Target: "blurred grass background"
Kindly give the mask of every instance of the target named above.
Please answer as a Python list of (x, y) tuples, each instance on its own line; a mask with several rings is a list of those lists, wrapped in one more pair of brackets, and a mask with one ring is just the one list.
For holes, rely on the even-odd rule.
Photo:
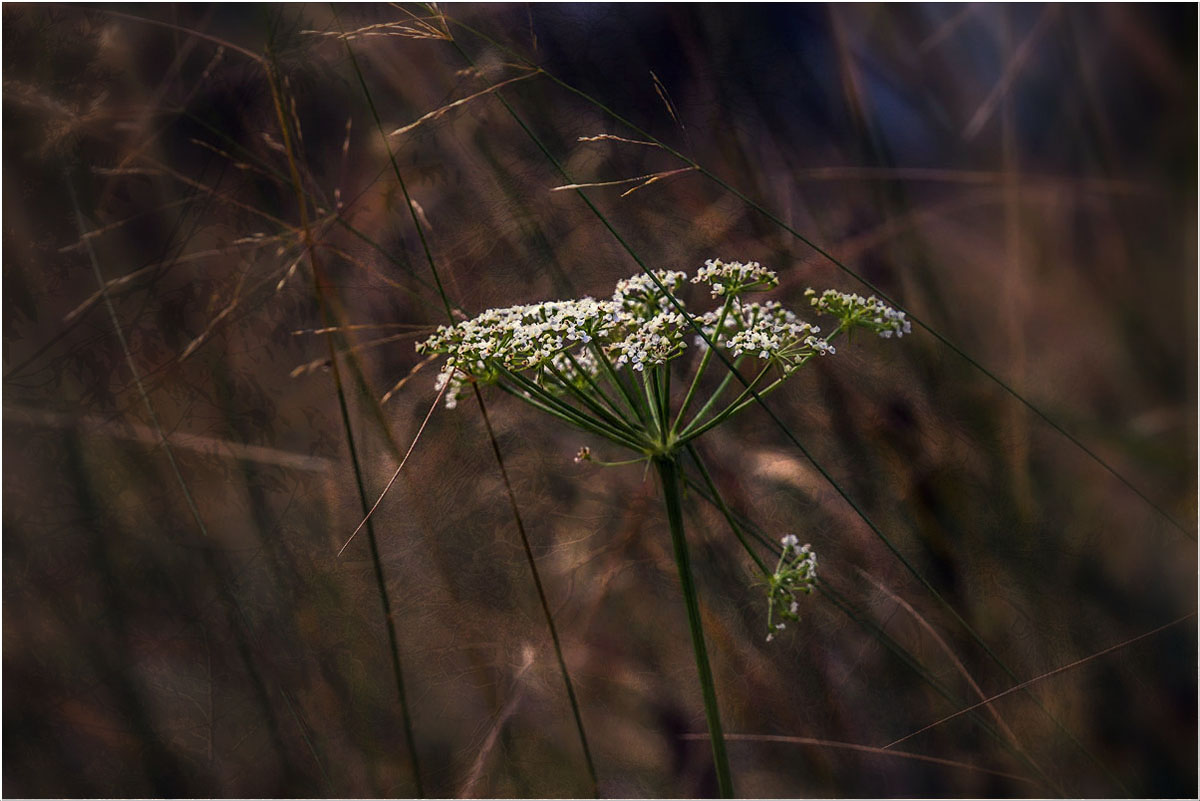
[[(774, 538), (793, 532), (816, 548), (830, 596), (814, 595), (784, 637), (765, 643), (766, 596), (723, 519), (697, 497), (689, 524), (726, 731), (881, 747), (969, 705), (994, 694), (1191, 614), (1196, 600), (1196, 7), (1135, 5), (449, 5), (442, 16), (411, 6), (127, 5), (96, 8), (8, 4), (3, 7), (4, 790), (18, 796), (409, 796), (416, 792), (369, 547), (363, 535), (336, 554), (362, 515), (325, 336), (319, 303), (267, 67), (276, 74), (320, 265), (337, 323), (338, 368), (369, 500), (378, 496), (434, 400), (430, 365), (381, 405), (379, 398), (420, 363), (412, 344), (444, 320), (418, 236), (345, 47), (352, 46), (386, 133), (513, 77), (500, 93), (577, 182), (611, 181), (684, 167), (661, 149), (579, 136), (639, 137), (582, 96), (522, 67), (517, 54), (593, 97), (711, 170), (831, 252), (1006, 381), (1182, 523), (1185, 533), (926, 331), (892, 344), (858, 340), (807, 370), (770, 403), (813, 454), (990, 647), (1010, 676), (896, 559), (760, 410), (751, 409), (700, 443), (730, 504)], [(375, 521), (426, 794), (566, 797), (590, 791), (575, 729), (493, 455), (474, 403), (436, 412)], [(715, 793), (703, 716), (658, 490), (639, 466), (605, 469), (571, 461), (580, 445), (620, 457), (503, 396), (484, 391), (578, 691), (604, 795), (681, 797)], [(961, 715), (896, 747), (998, 773), (810, 743), (731, 741), (733, 774), (743, 796), (1196, 796), (1196, 626), (1193, 618), (995, 702), (996, 714)], [(388, 139), (452, 299), (472, 314), (489, 307), (608, 292), (638, 267), (574, 193), (492, 92)], [(602, 213), (649, 265), (693, 271), (709, 257), (760, 261), (781, 273), (777, 299), (801, 309), (806, 286), (861, 291), (853, 280), (715, 183), (693, 171), (621, 195), (628, 185), (587, 190)], [(94, 277), (92, 248), (136, 368), (205, 528), (198, 525), (139, 392)], [(67, 182), (92, 233), (82, 242)]]

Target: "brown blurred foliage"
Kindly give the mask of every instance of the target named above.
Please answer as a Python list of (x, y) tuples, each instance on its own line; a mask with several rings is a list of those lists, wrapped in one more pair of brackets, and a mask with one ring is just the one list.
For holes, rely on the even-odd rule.
[[(449, 295), (466, 310), (605, 292), (638, 266), (579, 198), (500, 100), (501, 96), (577, 182), (614, 181), (683, 167), (660, 148), (584, 136), (640, 137), (588, 98), (520, 65), (525, 58), (687, 154), (869, 279), (1072, 434), (1160, 508), (1154, 508), (985, 375), (923, 330), (897, 344), (855, 340), (774, 397), (771, 404), (819, 462), (987, 644), (977, 643), (757, 409), (706, 437), (701, 445), (730, 504), (774, 538), (793, 531), (820, 554), (823, 580), (843, 603), (815, 594), (786, 636), (765, 643), (765, 594), (723, 519), (696, 496), (688, 522), (727, 731), (880, 747), (970, 705), (988, 696), (1146, 633), (1196, 609), (1196, 7), (1131, 6), (454, 5), (441, 7), (234, 5), (7, 5), (3, 8), (4, 789), (17, 796), (407, 796), (416, 792), (408, 749), (415, 746), (428, 795), (571, 796), (589, 792), (577, 736), (489, 442), (474, 404), (436, 412), (374, 523), (404, 666), (413, 743), (404, 734), (370, 549), (364, 535), (336, 554), (363, 515), (329, 355), (332, 340), (367, 499), (379, 494), (435, 398), (428, 366), (381, 405), (379, 398), (420, 363), (412, 344), (444, 319), (424, 252), (388, 158), (394, 153)], [(616, 453), (500, 395), (484, 393), (560, 631), (606, 796), (696, 796), (715, 792), (702, 711), (658, 490), (641, 468), (573, 464), (579, 445)], [(997, 700), (994, 712), (959, 716), (897, 746), (956, 766), (810, 743), (731, 741), (733, 773), (743, 796), (1194, 796), (1197, 790), (1195, 618)], [(799, 309), (806, 286), (862, 291), (853, 279), (715, 182), (691, 171), (623, 195), (626, 185), (587, 190), (600, 212), (649, 265), (692, 271), (710, 257), (763, 261), (783, 278), (775, 296)], [(385, 134), (513, 77), (523, 79), (450, 108), (400, 135), (382, 137), (346, 50), (357, 57)], [(105, 281), (128, 357), (96, 281), (91, 254)], [(323, 293), (338, 331), (321, 335)]]

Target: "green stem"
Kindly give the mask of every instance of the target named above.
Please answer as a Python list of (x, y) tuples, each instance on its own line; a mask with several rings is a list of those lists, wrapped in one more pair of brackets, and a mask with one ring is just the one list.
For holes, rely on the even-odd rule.
[(735, 524), (730, 510), (719, 492), (704, 463), (696, 446), (689, 442), (685, 447), (688, 453), (696, 465), (715, 504), (729, 523), (740, 543), (756, 564), (762, 574), (766, 575), (770, 574), (764, 562), (757, 554), (744, 535), (740, 527)]
[(601, 365), (609, 379), (618, 390), (633, 413), (644, 426), (648, 426), (648, 421), (634, 395), (624, 384), (612, 363), (598, 343), (594, 339), (591, 345)]
[(632, 428), (632, 424), (616, 401), (612, 400), (609, 396), (596, 381), (588, 370), (583, 367), (568, 350), (563, 351), (565, 356), (579, 375), (583, 376), (596, 395), (612, 410), (611, 415), (618, 419), (627, 427)]
[[(713, 348), (709, 347), (704, 351), (690, 386), (686, 394), (671, 430), (672, 435), (677, 432), (699, 386), (702, 377), (712, 357)], [(720, 335), (734, 296), (727, 296), (720, 313), (713, 336), (714, 343), (719, 340)], [(731, 377), (727, 373), (726, 380)]]
[[(711, 408), (713, 402), (720, 394), (715, 394), (705, 406), (679, 435), (679, 439), (684, 440), (693, 438), (722, 422), (730, 416), (735, 408), (753, 391), (753, 387), (763, 378), (771, 367), (769, 361), (746, 386), (742, 393), (723, 410), (708, 421), (701, 423), (702, 416)], [(782, 382), (779, 378), (770, 388)], [(768, 390), (764, 390), (758, 393), (759, 398)], [(723, 393), (724, 383), (718, 391)]]
[(496, 460), (498, 464), (526, 557), (531, 570), (539, 600), (552, 642), (556, 658), (574, 717), (594, 796), (599, 798), (599, 784), (594, 762), (586, 735), (577, 697), (564, 657), (559, 637), (531, 547), (504, 461), (477, 384), (472, 384), (473, 388)]
[[(745, 391), (723, 411), (707, 422), (695, 427), (690, 426), (680, 436), (680, 441), (690, 441), (724, 422), (748, 406), (757, 402), (756, 398), (748, 397), (749, 391)], [(758, 398), (766, 397), (783, 384), (787, 376), (775, 380), (757, 393)], [(760, 378), (765, 372), (765, 370), (759, 374)], [(750, 386), (754, 386), (758, 378)]]
[(655, 440), (662, 440), (665, 427), (661, 414), (661, 406), (656, 398), (658, 387), (657, 382), (652, 376), (652, 369), (644, 369), (640, 371), (640, 381), (646, 404), (650, 412), (652, 431), (652, 435)]
[(511, 386), (505, 382), (497, 382), (497, 387), (524, 402), (576, 428), (600, 437), (616, 444), (639, 452), (643, 452), (643, 445), (608, 429), (599, 427), (593, 419), (568, 406), (564, 412), (560, 407), (545, 403), (532, 393), (528, 392), (524, 386), (516, 382), (516, 386)]
[[(713, 393), (684, 429), (685, 431), (696, 424), (700, 420), (709, 412), (726, 390), (734, 377), (733, 371), (727, 371), (724, 377)], [(745, 357), (735, 357), (733, 364), (735, 368), (739, 366)], [(682, 411), (679, 417), (682, 418)], [(680, 423), (677, 420), (676, 425)]]
[(670, 361), (668, 361), (661, 366), (661, 393), (662, 413), (664, 437), (664, 444), (670, 440), (669, 432), (671, 427), (670, 422), (671, 417), (670, 408), (670, 394), (671, 386)]
[(714, 681), (707, 654), (698, 598), (693, 578), (683, 524), (683, 517), (680, 496), (680, 475), (677, 463), (670, 457), (655, 459), (661, 479), (674, 552), (687, 611), (693, 649), (702, 691), (716, 774), (721, 797), (734, 798), (734, 790), (719, 713)]
[(646, 379), (651, 388), (657, 411), (657, 417), (660, 422), (659, 429), (659, 440), (666, 447), (669, 427), (669, 404), (666, 394), (666, 382), (665, 373), (667, 369), (666, 364), (648, 369)]
[(628, 420), (615, 415), (577, 386), (564, 374), (559, 370), (548, 364), (545, 369), (562, 385), (564, 389), (595, 414), (599, 418), (611, 426), (620, 430), (632, 431)]
[(560, 398), (552, 394), (535, 382), (515, 371), (500, 366), (499, 370), (504, 377), (534, 398), (537, 398), (544, 407), (551, 409), (553, 414), (610, 439), (615, 437), (623, 440), (626, 444), (637, 442), (636, 431), (618, 427), (584, 413), (584, 411), (569, 404)]

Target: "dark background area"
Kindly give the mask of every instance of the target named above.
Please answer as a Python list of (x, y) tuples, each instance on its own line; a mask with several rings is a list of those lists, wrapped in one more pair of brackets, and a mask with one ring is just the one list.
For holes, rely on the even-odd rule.
[[(408, 796), (416, 793), (370, 545), (363, 534), (337, 554), (363, 515), (335, 378), (340, 380), (368, 501), (378, 497), (434, 401), (432, 364), (380, 400), (423, 361), (412, 347), (444, 319), (425, 255), (345, 43), (353, 49), (386, 134), (507, 79), (525, 77), (386, 139), (419, 213), (448, 294), (466, 310), (609, 292), (639, 268), (579, 198), (501, 102), (502, 96), (577, 183), (613, 181), (685, 167), (663, 148), (583, 136), (645, 137), (605, 114), (599, 102), (702, 165), (882, 289), (1089, 448), (1149, 502), (925, 329), (892, 343), (856, 339), (773, 395), (772, 408), (950, 606), (942, 605), (756, 408), (703, 438), (701, 446), (728, 501), (773, 539), (792, 532), (817, 550), (827, 593), (808, 598), (801, 622), (767, 644), (765, 591), (720, 515), (690, 495), (688, 524), (726, 731), (809, 740), (729, 743), (737, 789), (744, 796), (1196, 796), (1197, 630), (1194, 616), (1110, 653), (1101, 652), (1194, 613), (1196, 597), (1196, 7), (1191, 5), (446, 5), (442, 16), (411, 6), (125, 5), (93, 7), (5, 4), (3, 11), (3, 588), (4, 789), (11, 796)], [(393, 607), (415, 747), (429, 796), (575, 796), (590, 791), (574, 725), (488, 438), (474, 402), (436, 411), (375, 520), (379, 564)], [(612, 460), (623, 456), (498, 393), (483, 392), (561, 635), (605, 795), (685, 797), (715, 793), (703, 714), (658, 488), (642, 469), (573, 463), (581, 444)], [(632, 184), (587, 189), (600, 211), (649, 265), (692, 272), (710, 257), (762, 261), (782, 277), (772, 297), (801, 310), (807, 286), (869, 292), (799, 240), (707, 176), (691, 171), (622, 195)], [(952, 765), (839, 746), (881, 747), (980, 700), (1095, 654), (1095, 658), (896, 746)], [(324, 281), (316, 290), (292, 167)], [(90, 251), (107, 287), (128, 354), (98, 287)], [(585, 94), (525, 69), (524, 59)]]

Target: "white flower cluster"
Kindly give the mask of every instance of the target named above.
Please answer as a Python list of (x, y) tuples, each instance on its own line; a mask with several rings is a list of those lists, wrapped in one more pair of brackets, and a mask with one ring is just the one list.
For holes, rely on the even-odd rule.
[(643, 371), (647, 364), (654, 365), (662, 364), (678, 355), (685, 346), (683, 339), (683, 330), (687, 325), (682, 315), (673, 311), (661, 311), (648, 319), (640, 321), (632, 321), (633, 325), (621, 326), (628, 332), (625, 337), (606, 348), (606, 352), (614, 356), (617, 365), (629, 364), (635, 371)]
[[(569, 383), (577, 389), (587, 389), (592, 380), (597, 376), (600, 370), (598, 361), (593, 351), (587, 348), (581, 348), (573, 352), (565, 349), (555, 354), (550, 361), (550, 366)], [(565, 389), (559, 381), (550, 379), (549, 375), (543, 375), (541, 383), (545, 388), (553, 392), (558, 392)], [(581, 342), (590, 341), (590, 337)]]
[(804, 293), (811, 298), (812, 305), (820, 311), (839, 318), (844, 328), (860, 327), (871, 330), (885, 338), (900, 337), (911, 332), (911, 324), (903, 312), (893, 309), (874, 296), (865, 299), (860, 295), (840, 292), (830, 289), (818, 296), (812, 288)]
[(779, 280), (774, 272), (761, 266), (758, 262), (724, 262), (718, 259), (709, 259), (691, 280), (692, 283), (708, 283), (713, 297), (728, 296), (736, 296), (748, 291), (764, 291), (778, 286)]
[(815, 354), (824, 356), (836, 352), (833, 346), (816, 335), (820, 333), (820, 328), (801, 320), (792, 312), (773, 301), (739, 304), (734, 322), (739, 323), (742, 328), (722, 342), (736, 356), (751, 354), (763, 359), (774, 358), (786, 365), (793, 365)]
[[(517, 373), (536, 369), (539, 386), (555, 392), (565, 390), (564, 382), (583, 390), (600, 370), (594, 347), (599, 347), (619, 366), (627, 365), (637, 371), (666, 362), (684, 350), (683, 331), (689, 324), (647, 274), (639, 274), (619, 282), (611, 300), (603, 301), (587, 298), (490, 309), (472, 319), (438, 329), (435, 335), (417, 345), (418, 352), (448, 354), (448, 358), (437, 380), (437, 389), (446, 388), (446, 407), (455, 408), (469, 381), (489, 383), (499, 380), (506, 372)], [(679, 271), (657, 271), (656, 276), (671, 293), (687, 280), (686, 274)]]
[[(557, 369), (570, 368), (566, 375), (583, 376), (565, 357), (555, 361), (567, 348), (603, 337), (614, 324), (611, 304), (584, 297), (578, 300), (556, 301), (488, 310), (474, 318), (451, 326), (441, 326), (433, 336), (417, 345), (417, 351), (424, 353), (445, 353), (449, 357), (437, 381), (438, 390), (450, 382), (446, 392), (446, 406), (453, 409), (461, 395), (467, 379), (487, 383), (497, 380), (503, 370), (515, 372), (552, 366)], [(578, 365), (594, 371), (596, 362), (575, 356)]]
[[(617, 312), (622, 311), (643, 319), (652, 317), (660, 312), (675, 309), (670, 300), (655, 284), (648, 274), (641, 273), (618, 282), (611, 300)], [(688, 279), (685, 272), (658, 270), (653, 273), (670, 294), (674, 295), (677, 287)]]
[(781, 539), (782, 551), (779, 562), (774, 573), (768, 577), (768, 629), (767, 642), (771, 641), (776, 633), (785, 629), (785, 622), (771, 623), (774, 613), (785, 619), (799, 620), (799, 602), (796, 595), (811, 593), (817, 575), (817, 559), (809, 544), (800, 545), (797, 536), (789, 534)]
[[(578, 299), (490, 309), (472, 319), (439, 328), (435, 334), (417, 346), (418, 352), (447, 354), (436, 388), (446, 390), (446, 405), (453, 409), (469, 382), (492, 383), (507, 378), (519, 385), (523, 380), (513, 375), (534, 370), (533, 381), (546, 391), (588, 391), (603, 367), (600, 357), (639, 373), (677, 357), (686, 347), (684, 335), (691, 327), (682, 313), (676, 292), (686, 285), (689, 276), (681, 271), (658, 270), (654, 274), (664, 291), (645, 273), (619, 281), (610, 300)], [(811, 356), (835, 353), (833, 345), (819, 336), (819, 330), (776, 302), (744, 303), (737, 297), (744, 292), (771, 288), (779, 284), (775, 273), (754, 262), (726, 262), (714, 259), (707, 261), (690, 283), (708, 283), (714, 297), (725, 296), (723, 307), (695, 316), (696, 323), (712, 341), (736, 357), (747, 355), (776, 362), (788, 374)], [(839, 318), (842, 330), (862, 326), (889, 338), (911, 331), (905, 315), (876, 300), (830, 290), (818, 296), (810, 289), (813, 307)]]

